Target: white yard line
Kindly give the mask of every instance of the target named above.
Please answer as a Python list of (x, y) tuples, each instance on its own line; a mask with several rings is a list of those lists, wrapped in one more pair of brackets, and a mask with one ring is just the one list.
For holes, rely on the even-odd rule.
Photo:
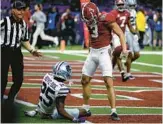
[[(131, 116), (129, 115), (133, 116), (137, 115), (140, 116), (144, 116), (145, 115), (146, 116), (153, 115), (151, 116), (156, 115), (163, 115), (161, 114), (119, 114), (117, 115), (124, 116)], [(111, 115), (109, 113), (107, 114), (92, 114), (95, 116), (106, 116)]]
[[(47, 64), (41, 63), (43, 64), (35, 63), (29, 63), (31, 64), (27, 63), (24, 63), (24, 66), (30, 66), (34, 67), (32, 66), (36, 67), (40, 66), (45, 67), (50, 67), (54, 65), (56, 63), (52, 64)], [(80, 65), (71, 65), (72, 68), (82, 68), (82, 66)]]
[(44, 55), (44, 57), (50, 58), (57, 59), (57, 60), (61, 58), (60, 57), (48, 55)]
[[(134, 77), (143, 77), (141, 78), (148, 77), (152, 78), (155, 77), (159, 77), (157, 78), (161, 77), (159, 78), (163, 77), (160, 75), (156, 75), (148, 74), (150, 75), (146, 74), (148, 75), (138, 74), (133, 74)], [(45, 69), (43, 69), (33, 69), (34, 70), (32, 71), (45, 72), (51, 72), (50, 68), (49, 70), (47, 69), (43, 70)], [(113, 74), (114, 77), (121, 77), (121, 75), (119, 74)], [(94, 76), (100, 77), (103, 75), (99, 74), (95, 74)], [(81, 76), (81, 73), (79, 74), (74, 74), (74, 76)], [(73, 73), (77, 72), (82, 72), (78, 70), (79, 71), (75, 70), (74, 69)], [(30, 71), (33, 70), (31, 69), (24, 69)], [(104, 81), (102, 80), (98, 80), (98, 82)], [(76, 79), (77, 81), (80, 79)], [(34, 74), (33, 76), (35, 76)], [(74, 80), (74, 79), (73, 78), (73, 80)]]
[[(74, 53), (77, 54), (87, 54), (88, 52), (88, 50), (66, 50), (63, 52), (62, 52), (59, 50), (37, 50), (44, 53), (59, 53), (68, 54), (66, 53), (71, 54), (69, 53), (74, 54)], [(158, 51), (141, 51), (140, 54), (149, 55), (163, 55), (163, 53), (160, 51), (156, 52)], [(28, 51), (24, 49), (22, 49), (22, 52), (27, 53), (28, 53)]]
[(162, 73), (156, 72), (152, 72), (152, 74), (163, 75)]
[[(29, 107), (35, 107), (38, 106), (32, 103), (23, 101), (24, 100), (19, 100), (15, 99), (14, 101), (23, 105), (25, 105)], [(5, 95), (4, 94), (4, 98), (7, 99), (9, 97)]]
[(163, 80), (150, 79), (150, 81), (159, 83), (163, 83)]
[[(27, 80), (36, 81), (42, 81), (42, 78), (36, 78), (38, 79), (34, 78), (31, 78)], [(103, 80), (93, 79), (92, 78), (91, 82), (105, 82)], [(80, 82), (82, 80), (80, 79), (71, 79), (72, 82)]]
[[(42, 84), (40, 83), (27, 83), (23, 82), (22, 86), (23, 84), (30, 85), (36, 85), (40, 86)], [(13, 82), (8, 82), (8, 84), (13, 84)]]
[[(151, 109), (162, 109), (162, 107), (148, 107), (144, 106), (143, 108), (143, 106), (139, 107), (135, 106), (118, 106), (115, 108), (134, 108), (138, 109), (138, 108)], [(112, 107), (108, 106), (97, 106), (91, 105), (90, 108), (106, 108), (110, 109)], [(73, 107), (71, 108), (75, 107), (79, 108), (83, 106), (65, 106), (67, 107), (71, 107), (69, 108)]]
[[(127, 99), (116, 99), (119, 100), (141, 100), (143, 99), (139, 99), (135, 97), (133, 97), (122, 95), (115, 95), (118, 97), (122, 97)], [(83, 99), (81, 98), (83, 98), (82, 94), (78, 93), (74, 93), (76, 94), (71, 94), (69, 95), (79, 98)], [(106, 100), (106, 98), (97, 98), (99, 99), (95, 98), (91, 98), (89, 99), (100, 100)], [(95, 94), (93, 94), (98, 96), (99, 95), (105, 95), (106, 97), (106, 94)]]
[(138, 69), (131, 68), (131, 70), (136, 72), (140, 72), (140, 70)]
[(37, 59), (30, 57), (24, 57), (25, 60), (32, 60), (32, 61)]
[(150, 64), (146, 63), (138, 62), (133, 62), (133, 64), (141, 65), (146, 66), (152, 67), (163, 68), (163, 66), (161, 65)]
[[(37, 60), (33, 61), (24, 61), (24, 63), (31, 64), (37, 64), (35, 63), (40, 64), (54, 64), (58, 62), (58, 59), (57, 61), (53, 60), (55, 61), (40, 61)], [(75, 62), (70, 62), (68, 61), (69, 64), (76, 65), (81, 65), (82, 68), (83, 64), (82, 62), (78, 62), (74, 61)]]

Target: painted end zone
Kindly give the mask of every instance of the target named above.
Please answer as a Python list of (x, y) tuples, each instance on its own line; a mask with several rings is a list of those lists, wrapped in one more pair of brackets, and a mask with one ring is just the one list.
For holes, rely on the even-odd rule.
[[(137, 107), (136, 110), (139, 110), (139, 107), (152, 107), (162, 107), (162, 83), (158, 83), (154, 81), (157, 80), (162, 80), (161, 76), (156, 74), (146, 73), (139, 73), (137, 72), (132, 74), (136, 75), (136, 79), (131, 81), (125, 82), (121, 82), (120, 74), (119, 76), (118, 73), (115, 73), (116, 77), (116, 81), (115, 79), (114, 84), (116, 91), (116, 95), (123, 96), (127, 98), (136, 98), (139, 100), (129, 99), (117, 99), (117, 111), (119, 108), (119, 106), (123, 107)], [(41, 65), (32, 60), (25, 60), (25, 72), (24, 83), (18, 95), (17, 99), (36, 104), (38, 103), (38, 97), (40, 92), (40, 88), (41, 80), (43, 76), (46, 72), (50, 72), (51, 68), (51, 66), (55, 61), (40, 60)], [(93, 123), (162, 123), (162, 115), (159, 114), (161, 113), (149, 114), (143, 113), (139, 115), (132, 113), (127, 113), (127, 110), (121, 113), (119, 113), (119, 115), (121, 119), (120, 121), (112, 121), (109, 114), (110, 112), (110, 108), (109, 107), (105, 110), (108, 114), (106, 114), (106, 112), (102, 114), (98, 114), (92, 113), (91, 117), (87, 118), (87, 120)], [(71, 94), (82, 94), (82, 88), (80, 84), (81, 71), (83, 63), (75, 61), (71, 61), (72, 65), (74, 66), (72, 71), (75, 72), (72, 78), (74, 79), (74, 85), (71, 90)], [(106, 89), (103, 82), (99, 72), (97, 72), (94, 77), (94, 80), (91, 82), (92, 86), (92, 94), (100, 95), (102, 94), (106, 94)], [(83, 102), (82, 98), (78, 98), (71, 95), (69, 95), (66, 101), (66, 105), (70, 107), (73, 106), (82, 106)], [(104, 106), (108, 106), (108, 100), (104, 97), (103, 96), (102, 100), (98, 99), (95, 98), (90, 100), (90, 105), (93, 106), (97, 106), (102, 108)], [(9, 82), (11, 82), (12, 81), (11, 74), (9, 77)], [(8, 94), (8, 90), (6, 90), (6, 94)], [(46, 68), (48, 70), (45, 72)], [(96, 112), (99, 113), (99, 111)]]

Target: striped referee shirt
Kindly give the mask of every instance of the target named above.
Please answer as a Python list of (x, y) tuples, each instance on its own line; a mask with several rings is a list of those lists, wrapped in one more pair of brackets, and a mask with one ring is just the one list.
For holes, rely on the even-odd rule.
[(7, 47), (16, 48), (20, 47), (21, 43), (21, 42), (25, 42), (29, 40), (29, 37), (27, 25), (23, 19), (21, 22), (16, 22), (14, 18), (12, 16), (10, 17), (6, 17), (0, 21), (1, 30), (0, 37), (0, 43), (1, 47)]

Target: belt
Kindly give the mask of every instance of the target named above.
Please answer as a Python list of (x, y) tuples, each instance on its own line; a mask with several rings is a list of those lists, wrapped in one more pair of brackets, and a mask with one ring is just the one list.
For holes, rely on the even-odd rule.
[(97, 48), (94, 48), (90, 47), (91, 50), (96, 51), (100, 51), (106, 49), (110, 49), (111, 47), (111, 45), (110, 45), (103, 47), (95, 49)]

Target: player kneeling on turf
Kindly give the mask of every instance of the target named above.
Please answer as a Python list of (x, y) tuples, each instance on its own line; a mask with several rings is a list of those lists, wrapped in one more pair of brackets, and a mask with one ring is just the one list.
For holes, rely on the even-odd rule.
[(67, 62), (63, 62), (63, 61), (55, 64), (53, 68), (53, 73), (47, 73), (44, 77), (42, 81), (41, 91), (40, 92), (39, 101), (38, 105), (36, 109), (31, 111), (25, 111), (24, 113), (26, 116), (33, 117), (39, 113), (41, 118), (44, 119), (50, 118), (51, 119), (66, 118), (70, 120), (73, 120), (71, 121), (76, 123), (81, 122), (85, 122), (85, 119), (81, 118), (82, 117), (91, 116), (91, 112), (87, 110), (82, 108), (80, 109), (75, 108), (73, 109), (67, 109), (63, 106), (65, 106), (65, 101), (66, 97), (70, 91), (70, 90), (64, 83), (64, 81), (70, 80), (72, 72), (71, 71), (71, 67)]

